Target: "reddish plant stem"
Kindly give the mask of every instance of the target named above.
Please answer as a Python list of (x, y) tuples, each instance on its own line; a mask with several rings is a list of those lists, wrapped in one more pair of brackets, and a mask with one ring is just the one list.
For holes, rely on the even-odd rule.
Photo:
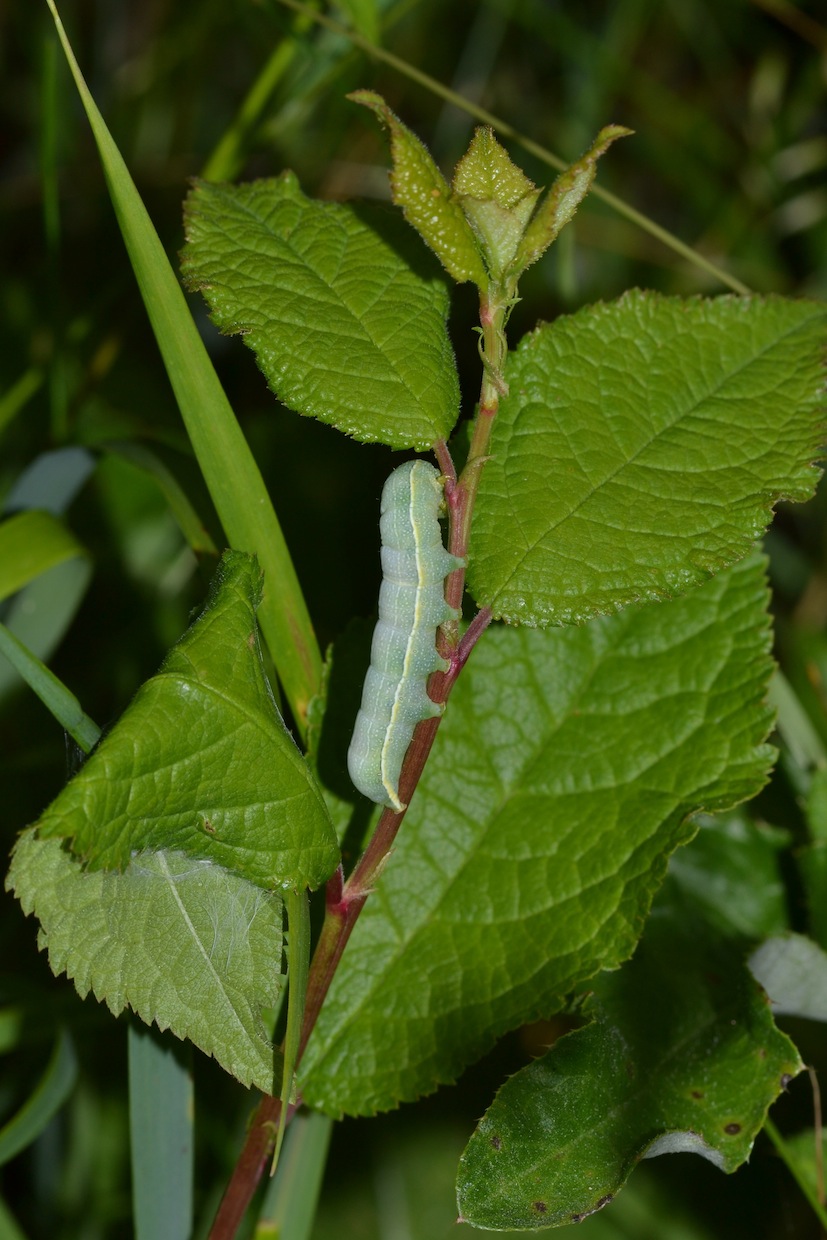
[(242, 1222), (272, 1151), (280, 1114), (280, 1099), (264, 1094), (249, 1126), (245, 1142), (222, 1199), (210, 1232), (210, 1240), (233, 1240)]
[[(299, 1055), (301, 1059), (354, 926), (388, 858), (405, 814), (385, 807), (363, 855), (345, 883), (341, 864), (327, 884), (325, 918), (310, 966)], [(507, 348), (503, 329), (508, 300), (499, 289), (481, 297), (482, 353), (484, 368), (479, 407), (466, 466), (458, 479), (446, 441), (440, 440), (433, 447), (445, 480), (445, 494), (449, 517), (449, 550), (464, 561), (467, 554), (471, 520), (481, 469), (486, 460), (492, 424), (498, 410), (500, 395), (507, 391), (502, 375)], [(210, 1240), (234, 1240), (273, 1149), (280, 1113), (280, 1099), (267, 1095), (260, 1102), (210, 1232)], [(482, 607), (460, 639), (458, 621), (449, 621), (439, 630), (437, 646), (450, 665), (446, 671), (432, 674), (427, 689), (434, 702), (445, 703), (476, 642), (492, 619), (491, 610)], [(401, 769), (399, 796), (407, 807), (416, 788), (435, 739), (441, 715), (418, 723)], [(448, 576), (444, 594), (449, 605), (459, 611), (464, 591), (465, 568), (461, 567)]]
[(453, 461), (446, 442), (440, 438), (434, 445), (433, 449), (442, 473), (445, 479), (445, 488), (446, 498), (449, 498), (457, 482), (457, 476)]
[[(309, 972), (299, 1060), (303, 1054), (347, 943), (363, 907), (388, 859), (405, 813), (385, 808), (369, 843), (345, 884), (341, 864), (327, 884), (325, 918)], [(280, 1099), (267, 1095), (261, 1100), (251, 1123), (243, 1149), (229, 1182), (210, 1233), (210, 1240), (232, 1240), (240, 1225), (272, 1152), (280, 1114)], [(424, 768), (441, 719), (440, 715), (421, 722), (417, 727), (405, 759), (400, 779), (400, 797), (409, 802)], [(435, 700), (445, 702), (476, 641), (491, 621), (491, 610), (485, 607), (473, 619), (452, 656), (449, 671), (434, 676), (440, 680), (431, 692)]]

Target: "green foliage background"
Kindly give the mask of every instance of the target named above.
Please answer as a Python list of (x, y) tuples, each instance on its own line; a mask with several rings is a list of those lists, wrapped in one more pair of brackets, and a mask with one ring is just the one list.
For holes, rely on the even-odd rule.
[[(576, 6), (537, 0), (405, 0), (381, 4), (383, 45), (568, 159), (579, 155), (602, 125), (615, 121), (637, 131), (601, 163), (598, 182), (723, 265), (756, 291), (827, 298), (827, 191), (824, 187), (827, 25), (797, 30), (748, 0), (592, 0)], [(89, 591), (53, 661), (54, 668), (101, 725), (117, 717), (181, 632), (204, 591), (210, 568), (198, 569), (156, 483), (106, 444), (136, 435), (173, 470), (216, 542), (220, 536), (136, 291), (86, 122), (56, 45), (45, 3), (10, 5), (0, 21), (4, 73), (0, 82), (4, 213), (0, 325), (0, 503), (13, 506), (21, 473), (43, 452), (72, 445), (92, 454), (77, 463), (94, 469), (69, 507), (70, 526), (95, 565)], [(77, 1), (62, 12), (90, 86), (171, 255), (182, 246), (181, 204), (190, 176), (201, 175), (267, 57), (282, 40), (282, 74), (228, 177), (274, 176), (291, 167), (305, 193), (327, 199), (387, 197), (385, 140), (344, 94), (358, 87), (375, 88), (427, 143), (442, 167), (451, 168), (468, 143), (473, 122), (462, 112), (328, 33), (305, 29), (277, 1), (201, 0), (195, 5)], [(0, 1102), (5, 1120), (33, 1090), (61, 1021), (76, 1035), (81, 1083), (42, 1141), (12, 1164), (3, 1189), (31, 1236), (113, 1238), (130, 1226), (124, 1024), (50, 974), (18, 907), (4, 895)], [(392, 459), (386, 448), (353, 445), (327, 427), (280, 411), (248, 353), (209, 325), (200, 299), (191, 300), (229, 397), (270, 487), (323, 647), (356, 614), (369, 615), (377, 596), (376, 499)], [(550, 1040), (554, 1029), (510, 1036), (455, 1089), (376, 1121), (349, 1121), (337, 1131), (315, 1240), (405, 1236), (433, 1240), (453, 1232), (453, 1178), (457, 1155), (498, 1083)], [(579, 1237), (732, 1237), (817, 1234), (806, 1205), (769, 1148), (759, 1142), (751, 1164), (730, 1181), (697, 1158), (662, 1158), (638, 1171), (611, 1213), (585, 1222)], [(640, 285), (668, 293), (722, 292), (716, 282), (592, 197), (549, 254), (525, 275), (509, 331), (513, 343), (537, 322)], [(779, 654), (824, 740), (827, 734), (821, 678), (827, 671), (824, 499), (799, 512), (783, 512), (768, 541), (777, 608)], [(62, 734), (30, 693), (8, 687), (0, 698), (0, 783), (4, 789), (3, 851), (64, 784), (67, 758)], [(198, 1216), (207, 1217), (240, 1142), (249, 1101), (212, 1063), (196, 1055)], [(467, 400), (474, 400), (478, 374), (473, 293), (464, 286), (453, 301), (452, 329)], [(801, 828), (792, 789), (782, 773), (762, 800), (765, 815), (794, 833)], [(778, 1117), (795, 1128), (808, 1123), (807, 1089), (800, 1081)], [(804, 1059), (827, 1069), (823, 1040), (803, 1025), (794, 1032)], [(549, 184), (551, 170), (513, 146), (511, 152), (537, 184)], [(799, 9), (824, 22), (814, 0)], [(31, 482), (54, 496), (55, 481)]]

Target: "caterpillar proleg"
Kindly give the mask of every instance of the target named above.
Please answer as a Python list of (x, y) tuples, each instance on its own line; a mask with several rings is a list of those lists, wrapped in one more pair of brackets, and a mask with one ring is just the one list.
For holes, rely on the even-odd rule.
[(382, 493), (380, 526), (383, 578), (380, 590), (377, 623), (372, 640), (371, 659), (348, 756), (348, 770), (355, 787), (371, 800), (398, 810), (405, 808), (398, 795), (401, 768), (417, 722), (441, 713), (441, 708), (426, 695), (426, 680), (433, 671), (448, 669), (435, 647), (437, 627), (458, 614), (444, 601), (445, 576), (465, 563), (444, 549), (438, 517), (442, 492), (437, 469), (420, 459), (399, 466), (387, 479)]

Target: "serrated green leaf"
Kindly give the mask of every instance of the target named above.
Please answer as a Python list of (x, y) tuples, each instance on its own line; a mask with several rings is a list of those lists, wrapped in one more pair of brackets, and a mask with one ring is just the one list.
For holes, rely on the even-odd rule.
[(801, 1065), (794, 1047), (774, 1028), (764, 993), (755, 986), (744, 962), (744, 946), (785, 920), (776, 856), (785, 834), (756, 826), (742, 810), (714, 819), (705, 817), (694, 840), (671, 857), (667, 879), (655, 899), (643, 938), (631, 963), (593, 982), (592, 1024), (557, 1043), (545, 1057), (507, 1082), (470, 1142), (459, 1173), (460, 1209), (477, 1225), (536, 1229), (567, 1224), (610, 1203), (639, 1159), (672, 1152), (695, 1152), (730, 1172), (744, 1161), (775, 1097)]
[(737, 951), (654, 917), (632, 962), (598, 982), (591, 1024), (562, 1038), (549, 1052), (507, 1081), (478, 1127), (461, 1160), (458, 1184), (459, 1207), (464, 1220), (485, 1228), (535, 1230), (573, 1223), (608, 1205), (640, 1158), (675, 1152), (697, 1152), (728, 1173), (746, 1161), (769, 1106), (802, 1064), (793, 1044), (775, 1027), (763, 994), (748, 975)]
[(239, 186), (195, 184), (185, 207), (187, 242), (182, 258), (182, 271), (189, 286), (202, 291), (217, 325), (226, 333), (242, 333), (274, 392), (296, 412), (317, 418), (362, 441), (423, 450), (450, 433), (459, 411), (458, 379), (446, 326), (449, 299), (443, 281), (432, 271), (423, 276), (404, 259), (386, 213), (315, 201), (304, 196), (292, 172), (278, 178)]
[(354, 931), (306, 1052), (300, 1083), (306, 1101), (330, 1112), (364, 1113), (395, 1106), (453, 1079), (509, 1028), (553, 1011), (576, 984), (630, 956), (671, 851), (695, 832), (687, 817), (693, 810), (723, 808), (755, 793), (764, 780), (773, 752), (761, 743), (771, 720), (763, 702), (771, 669), (762, 562), (753, 556), (683, 598), (572, 628), (539, 631), (501, 628), (486, 631), (458, 683), (393, 854)]
[(424, 144), (403, 124), (376, 92), (358, 89), (347, 97), (371, 109), (387, 127), (390, 133), (393, 168), (390, 179), (394, 203), (402, 209), (405, 217), (437, 256), (447, 272), (459, 283), (471, 281), (481, 289), (487, 288), (488, 278), (473, 231), (461, 207)]
[(827, 954), (814, 942), (802, 934), (788, 933), (769, 938), (752, 953), (749, 959), (749, 968), (766, 992), (773, 1011), (827, 1022)]
[(93, 868), (124, 869), (135, 851), (172, 849), (215, 862), (264, 887), (317, 887), (339, 861), (333, 830), (318, 787), (278, 713), (262, 667), (254, 615), (261, 591), (261, 574), (252, 558), (232, 551), (223, 558), (203, 612), (168, 655), (158, 674), (143, 685), (130, 706), (80, 771), (45, 812), (38, 824), (41, 836), (70, 840), (74, 852)]
[(827, 311), (816, 303), (769, 298), (674, 299), (635, 291), (610, 304), (593, 306), (534, 331), (509, 359), (505, 376), (510, 387), (493, 427), (489, 461), (482, 475), (471, 534), (469, 586), (478, 603), (509, 622), (539, 625), (577, 622), (641, 599), (659, 599), (687, 589), (742, 556), (766, 526), (778, 499), (804, 500), (811, 495), (819, 472), (810, 464), (817, 453), (821, 427)]
[(172, 851), (138, 854), (121, 874), (85, 871), (57, 840), (43, 840), (32, 827), (17, 840), (7, 881), (27, 914), (33, 913), (40, 923), (39, 945), (48, 950), (50, 967), (57, 976), (65, 971), (83, 998), (91, 992), (116, 1015), (129, 1005), (143, 1020), (191, 1041), (243, 1083), (272, 1093), (280, 1080), (281, 1060), (267, 1038), (261, 1012), (277, 1005), (282, 989), (282, 898), (270, 893), (219, 866)]

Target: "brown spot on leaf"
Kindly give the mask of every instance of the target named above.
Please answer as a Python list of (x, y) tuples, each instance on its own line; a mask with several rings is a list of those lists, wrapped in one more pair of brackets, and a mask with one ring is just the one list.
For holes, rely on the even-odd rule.
[(216, 829), (213, 825), (209, 819), (205, 818), (202, 821), (202, 829), (209, 834), (215, 835)]
[(536, 1212), (540, 1214), (544, 1214), (547, 1210), (547, 1202), (540, 1200), (533, 1202), (533, 1208)]
[(498, 1151), (502, 1148), (502, 1139), (497, 1135), (491, 1136), (491, 1144), (494, 1149)]
[(732, 1122), (724, 1126), (724, 1131), (729, 1135), (736, 1135), (740, 1133), (742, 1129), (742, 1125), (736, 1122)]
[(697, 1090), (692, 1090), (691, 1093), (692, 1098), (700, 1100), (704, 1097), (703, 1091)]
[(609, 1193), (598, 1200), (592, 1208), (570, 1217), (571, 1223), (580, 1223), (590, 1216), (601, 1210), (613, 1200), (613, 1194)]

